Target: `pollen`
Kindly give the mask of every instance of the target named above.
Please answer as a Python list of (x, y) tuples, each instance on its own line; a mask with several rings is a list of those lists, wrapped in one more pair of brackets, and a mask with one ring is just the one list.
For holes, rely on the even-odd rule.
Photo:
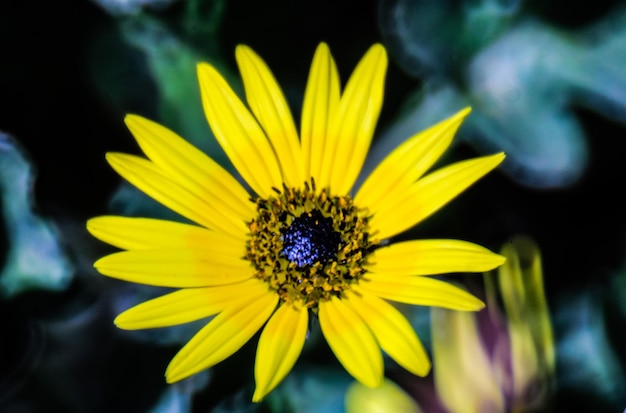
[(275, 189), (276, 196), (255, 199), (257, 216), (248, 223), (249, 238), (246, 244), (246, 258), (254, 267), (256, 277), (268, 283), (269, 287), (277, 292), (281, 300), (286, 303), (294, 302), (315, 310), (320, 301), (328, 300), (333, 296), (342, 297), (352, 284), (357, 283), (365, 275), (368, 255), (380, 244), (370, 235), (367, 212), (357, 208), (349, 196), (330, 196), (328, 188), (316, 192), (314, 181), (300, 189), (285, 187), (281, 190)]

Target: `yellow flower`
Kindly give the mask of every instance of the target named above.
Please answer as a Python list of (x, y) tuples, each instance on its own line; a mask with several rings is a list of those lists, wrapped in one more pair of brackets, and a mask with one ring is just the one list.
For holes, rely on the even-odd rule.
[(247, 108), (213, 66), (201, 62), (198, 73), (204, 111), (216, 138), (247, 185), (249, 191), (217, 163), (166, 128), (141, 117), (129, 114), (125, 120), (147, 158), (117, 153), (106, 154), (110, 165), (127, 181), (192, 223), (112, 216), (95, 217), (86, 224), (92, 235), (125, 251), (106, 256), (93, 264), (101, 274), (132, 282), (180, 289), (136, 306), (119, 315), (114, 322), (121, 328), (132, 330), (176, 325), (216, 315), (176, 355), (165, 372), (167, 382), (176, 382), (224, 360), (244, 345), (262, 327), (256, 355), (254, 401), (259, 401), (283, 379), (295, 363), (306, 340), (310, 317), (316, 316), (328, 344), (347, 371), (366, 386), (377, 387), (384, 381), (381, 349), (408, 371), (423, 377), (431, 369), (428, 357), (409, 322), (386, 300), (469, 311), (481, 309), (484, 303), (458, 287), (424, 275), (454, 272), (483, 272), (499, 266), (505, 259), (480, 246), (459, 240), (420, 240), (391, 243), (387, 240), (422, 221), (504, 160), (502, 153), (456, 163), (422, 177), (449, 145), (469, 108), (410, 138), (383, 160), (353, 196), (352, 189), (366, 157), (382, 105), (387, 58), (384, 47), (375, 44), (363, 57), (341, 93), (337, 69), (326, 44), (321, 44), (315, 53), (305, 92), (299, 136), (283, 93), (266, 64), (247, 46), (237, 46), (236, 56), (245, 87)]

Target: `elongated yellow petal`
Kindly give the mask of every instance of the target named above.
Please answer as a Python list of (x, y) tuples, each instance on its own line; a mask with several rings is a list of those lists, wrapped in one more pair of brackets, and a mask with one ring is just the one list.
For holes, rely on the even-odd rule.
[(236, 57), (244, 84), (247, 101), (252, 111), (263, 128), (276, 154), (284, 182), (291, 187), (302, 187), (304, 182), (304, 171), (299, 140), (291, 112), (280, 87), (267, 65), (253, 50), (246, 46), (241, 45), (236, 48)]
[(263, 296), (242, 306), (238, 306), (224, 310), (212, 320), (191, 339), (177, 354), (170, 363), (165, 374), (168, 383), (174, 383), (200, 371), (210, 367), (224, 360), (242, 347), (262, 326), (268, 319), (274, 310), (278, 301), (278, 295), (268, 290)]
[(270, 195), (272, 187), (282, 188), (282, 179), (276, 155), (259, 124), (216, 69), (207, 63), (200, 63), (197, 68), (204, 111), (211, 128), (217, 140), (233, 164), (244, 179), (259, 196), (266, 197)]
[(163, 250), (139, 250), (119, 252), (103, 257), (94, 263), (94, 266), (101, 274), (126, 281), (157, 286), (180, 288), (189, 287), (201, 287), (237, 283), (252, 278), (254, 272), (248, 262), (236, 256), (229, 256), (222, 254), (211, 254), (206, 251), (185, 249), (176, 250), (171, 249)]
[(322, 187), (329, 185), (332, 193), (341, 194), (347, 194), (350, 190), (360, 171), (371, 142), (376, 126), (382, 105), (384, 92), (384, 82), (387, 65), (387, 56), (384, 47), (377, 43), (369, 49), (355, 69), (347, 84), (336, 111), (333, 115), (329, 125), (326, 146), (326, 153), (322, 161), (321, 180), (318, 185)]
[(379, 347), (374, 337), (366, 325), (353, 309), (334, 296), (331, 300), (319, 302), (319, 320), (321, 329), (330, 347), (340, 362), (351, 375), (368, 387), (377, 387), (382, 383), (383, 375), (383, 360)]
[(204, 199), (173, 181), (153, 163), (145, 159), (131, 155), (116, 153), (107, 153), (107, 159), (111, 166), (126, 180), (146, 194), (170, 209), (191, 220), (208, 228), (220, 231), (240, 239), (246, 234), (248, 230), (243, 220), (230, 213), (225, 215)]
[(250, 279), (243, 282), (221, 286), (182, 289), (142, 303), (131, 308), (118, 315), (115, 320), (117, 327), (128, 330), (133, 330), (171, 326), (186, 323), (204, 318), (218, 313), (230, 307), (239, 306), (243, 303), (253, 301), (267, 292), (267, 284), (257, 279)]
[(405, 195), (394, 200), (389, 200), (388, 205), (382, 206), (370, 220), (370, 224), (373, 232), (378, 232), (377, 236), (383, 239), (395, 235), (412, 227), (439, 209), (502, 162), (505, 156), (502, 152), (494, 155), (476, 158), (455, 163), (429, 174), (412, 185)]
[(249, 202), (249, 195), (234, 177), (209, 157), (170, 130), (156, 123), (142, 117), (128, 114), (125, 118), (125, 123), (133, 134), (144, 153), (169, 177), (180, 185), (212, 205), (224, 215), (234, 215), (242, 221), (250, 220), (255, 211), (253, 203)]
[(353, 309), (367, 325), (373, 334), (381, 348), (394, 360), (401, 366), (412, 373), (422, 377), (427, 375), (431, 366), (429, 358), (425, 350), (411, 325), (403, 315), (391, 305), (376, 296), (356, 288), (353, 293), (349, 294), (345, 303)]
[(479, 245), (464, 241), (447, 239), (435, 239), (431, 240), (417, 240), (394, 243), (386, 247), (380, 248), (373, 252), (370, 261), (375, 262), (368, 268), (372, 272), (391, 276), (426, 275), (441, 274), (456, 272), (483, 272), (491, 270), (505, 262), (505, 258)]
[(466, 311), (475, 311), (484, 307), (484, 303), (474, 296), (460, 288), (443, 281), (426, 277), (399, 277), (370, 273), (359, 285), (360, 289), (388, 300), (416, 305), (438, 307)]
[(255, 365), (255, 374), (256, 388), (252, 400), (257, 403), (279, 384), (292, 368), (301, 353), (306, 337), (308, 326), (308, 309), (291, 305), (282, 305), (269, 320), (260, 337), (257, 349)]
[(301, 118), (301, 143), (304, 162), (305, 178), (313, 177), (318, 184), (319, 188), (323, 188), (329, 184), (321, 180), (324, 165), (323, 161), (326, 154), (328, 127), (330, 116), (336, 111), (340, 98), (340, 90), (339, 77), (337, 69), (328, 47), (325, 43), (321, 43), (316, 50), (311, 67), (305, 92)]
[(230, 254), (232, 256), (238, 256), (243, 255), (244, 251), (243, 239), (236, 239), (219, 232), (209, 230), (203, 227), (165, 220), (116, 216), (101, 216), (88, 220), (87, 225), (88, 231), (97, 238), (116, 247), (127, 250), (142, 249), (189, 248)]
[(450, 145), (457, 130), (471, 110), (468, 106), (454, 115), (415, 135), (399, 146), (380, 163), (368, 177), (360, 188), (355, 198), (355, 204), (362, 208), (368, 208), (370, 213), (374, 214), (392, 199), (402, 197), (410, 186), (426, 172), (441, 156)]

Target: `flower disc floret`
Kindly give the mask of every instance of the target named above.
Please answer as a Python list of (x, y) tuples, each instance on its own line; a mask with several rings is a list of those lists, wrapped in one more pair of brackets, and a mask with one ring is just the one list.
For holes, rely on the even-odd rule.
[(317, 193), (313, 182), (300, 189), (284, 186), (282, 190), (274, 189), (276, 196), (256, 199), (257, 216), (249, 223), (249, 238), (246, 245), (246, 258), (254, 265), (256, 277), (268, 283), (271, 289), (277, 292), (282, 302), (291, 303), (296, 301), (309, 308), (316, 309), (319, 302), (328, 300), (333, 296), (342, 297), (352, 284), (358, 282), (366, 271), (368, 254), (378, 246), (378, 242), (370, 237), (367, 214), (356, 207), (350, 197), (330, 195), (327, 187)]

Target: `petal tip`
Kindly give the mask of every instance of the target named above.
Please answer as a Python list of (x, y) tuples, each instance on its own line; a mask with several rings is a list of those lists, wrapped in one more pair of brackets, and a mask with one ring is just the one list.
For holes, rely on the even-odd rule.
[(460, 110), (457, 114), (459, 116), (465, 117), (471, 113), (472, 111), (472, 107), (470, 106), (468, 106)]
[(264, 391), (260, 391), (260, 389), (258, 388), (256, 388), (254, 393), (252, 397), (252, 402), (254, 403), (258, 403), (262, 401), (263, 399), (267, 394), (268, 393)]
[(382, 374), (373, 376), (367, 378), (363, 377), (359, 378), (359, 381), (364, 385), (370, 388), (377, 388), (381, 386), (384, 380), (384, 376)]
[(472, 112), (472, 108), (469, 106), (466, 107), (460, 110), (451, 116), (445, 119), (442, 123), (447, 123), (451, 125), (455, 125), (453, 126), (458, 129), (467, 116)]
[(325, 42), (320, 42), (317, 47), (317, 50), (324, 49), (329, 50), (329, 45)]
[(135, 114), (129, 114), (131, 113), (124, 115), (124, 122), (130, 129), (130, 126), (137, 123), (144, 119), (143, 117)]
[(505, 160), (506, 156), (505, 152), (501, 152), (494, 154), (489, 157), (492, 161), (493, 163), (493, 167), (491, 168), (495, 168), (497, 167)]
[(85, 227), (89, 233), (93, 235), (93, 230), (98, 227), (98, 223), (101, 219), (101, 217), (95, 217), (88, 219), (85, 223)]
[(507, 259), (505, 256), (497, 254), (493, 254), (497, 256), (493, 258), (497, 263), (495, 267), (494, 268), (498, 267), (506, 263)]
[(199, 62), (196, 66), (196, 70), (200, 83), (202, 83), (204, 75), (205, 76), (212, 76), (214, 71), (216, 73), (216, 69), (210, 64), (206, 62)]
[(173, 360), (168, 366), (165, 372), (165, 379), (168, 384), (173, 384), (187, 377), (189, 375), (184, 374), (184, 372), (180, 370), (179, 366), (173, 363)]
[(370, 51), (373, 53), (380, 54), (380, 57), (385, 57), (386, 59), (386, 48), (380, 43), (375, 43), (370, 47)]
[(419, 359), (421, 360), (415, 362), (413, 365), (405, 367), (407, 371), (419, 377), (425, 377), (431, 372), (432, 364), (429, 358), (424, 359), (426, 360)]
[(479, 311), (485, 308), (485, 303), (481, 300), (477, 298), (476, 297), (476, 301), (470, 305), (468, 305), (469, 311)]
[(117, 315), (113, 321), (113, 324), (118, 328), (125, 330), (129, 330), (129, 328), (126, 328), (125, 325), (126, 324), (125, 321), (124, 313), (120, 313), (122, 314)]
[(93, 267), (99, 271), (101, 270), (103, 266), (102, 263), (108, 256), (106, 256), (97, 260), (93, 263)]
[(129, 155), (123, 153), (117, 152), (106, 152), (105, 155), (105, 160), (112, 166), (113, 166), (120, 163), (124, 157)]
[(314, 55), (314, 56), (318, 56), (318, 58), (322, 56), (326, 57), (331, 55), (330, 50), (330, 48), (326, 42), (320, 42), (316, 48)]
[(378, 43), (375, 43), (370, 49), (368, 54), (370, 53), (374, 54), (375, 58), (379, 65), (386, 67), (387, 63), (387, 53), (385, 48), (382, 44)]
[(240, 44), (236, 46), (235, 51), (235, 55), (238, 60), (241, 57), (248, 57), (252, 54), (255, 54), (252, 48), (244, 44)]
[(425, 377), (430, 373), (432, 366), (432, 365), (429, 359), (427, 362), (423, 364), (419, 370), (416, 370), (416, 375), (420, 376), (421, 377)]

